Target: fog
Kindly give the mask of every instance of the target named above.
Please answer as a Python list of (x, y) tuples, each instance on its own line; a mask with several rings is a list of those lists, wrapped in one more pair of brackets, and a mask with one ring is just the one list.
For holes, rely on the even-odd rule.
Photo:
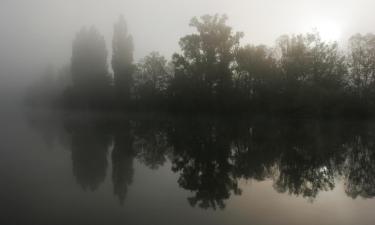
[(242, 31), (246, 34), (241, 43), (265, 44), (272, 45), (279, 36), (283, 34), (306, 32), (314, 28), (323, 28), (323, 38), (326, 32), (331, 32), (333, 26), (336, 32), (335, 38), (344, 43), (351, 34), (358, 33), (375, 32), (375, 15), (372, 11), (375, 7), (375, 2), (371, 0), (293, 0), (276, 1), (238, 0), (225, 1), (203, 0), (161, 0), (157, 1), (143, 0), (110, 0), (104, 1), (90, 0), (0, 0), (0, 87), (2, 91), (18, 89), (25, 86), (30, 80), (49, 64), (57, 67), (69, 63), (71, 55), (71, 49), (72, 41), (79, 29), (83, 26), (94, 26), (105, 36), (110, 57), (111, 41), (113, 30), (113, 24), (121, 13), (126, 18), (130, 32), (134, 38), (135, 49), (134, 53), (135, 61), (152, 51), (158, 51), (169, 59), (172, 53), (179, 51), (178, 42), (179, 38), (193, 31), (188, 25), (191, 18), (205, 14), (224, 13), (229, 17), (228, 23), (237, 31)]
[(375, 72), (375, 0), (0, 0), (0, 210), (0, 224), (212, 224), (328, 224), (335, 225), (356, 224), (371, 225), (375, 219)]

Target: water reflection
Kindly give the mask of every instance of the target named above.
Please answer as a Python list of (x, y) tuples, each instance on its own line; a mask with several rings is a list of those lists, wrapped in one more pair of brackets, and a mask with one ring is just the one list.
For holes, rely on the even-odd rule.
[(227, 201), (234, 195), (241, 195), (239, 184), (240, 179), (260, 181), (272, 180), (275, 191), (305, 198), (310, 201), (314, 200), (320, 192), (332, 190), (335, 186), (335, 180), (340, 179), (344, 180), (346, 194), (352, 198), (372, 198), (375, 194), (375, 124), (368, 121), (347, 121), (283, 120), (263, 118), (251, 119), (227, 118), (197, 118), (154, 116), (123, 117), (103, 115), (81, 114), (58, 116), (54, 123), (42, 116), (30, 116), (30, 124), (47, 138), (61, 140), (72, 152), (73, 173), (79, 185), (86, 190), (95, 191), (104, 180), (107, 174), (108, 158), (112, 164), (112, 178), (114, 195), (123, 203), (134, 178), (134, 161), (137, 160), (152, 169), (158, 170), (167, 161), (171, 162), (173, 172), (179, 174), (178, 183), (180, 187), (191, 192), (187, 200), (190, 205), (206, 209), (224, 209)]
[(134, 141), (134, 135), (131, 129), (131, 125), (129, 121), (124, 121), (126, 122), (116, 124), (113, 135), (114, 145), (111, 158), (112, 160), (112, 165), (113, 169), (112, 174), (112, 178), (114, 189), (114, 193), (119, 199), (122, 205), (124, 201), (127, 193), (128, 186), (132, 184), (134, 171), (133, 167), (133, 163), (134, 159), (137, 154), (133, 147)]
[(74, 121), (66, 121), (65, 127), (68, 133), (71, 137), (71, 145), (72, 157), (73, 173), (76, 178), (77, 183), (81, 185), (84, 190), (88, 189), (92, 191), (96, 190), (98, 187), (104, 180), (106, 176), (106, 171), (108, 166), (107, 157), (109, 146), (111, 142), (110, 134), (100, 121), (85, 121), (87, 120)]

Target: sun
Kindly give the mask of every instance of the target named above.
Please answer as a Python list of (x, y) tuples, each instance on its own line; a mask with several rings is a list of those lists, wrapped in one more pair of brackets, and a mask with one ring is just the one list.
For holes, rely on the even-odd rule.
[(336, 22), (332, 20), (326, 19), (319, 19), (312, 22), (310, 29), (316, 29), (316, 31), (320, 34), (321, 38), (325, 41), (330, 41), (328, 42), (335, 41), (339, 41), (339, 40), (341, 37), (342, 33), (342, 29), (339, 23)]

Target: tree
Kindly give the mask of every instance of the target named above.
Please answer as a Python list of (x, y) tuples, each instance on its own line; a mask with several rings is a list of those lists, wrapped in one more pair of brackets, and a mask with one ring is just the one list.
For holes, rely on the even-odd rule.
[(182, 54), (174, 54), (173, 59), (175, 70), (175, 79), (173, 90), (180, 89), (180, 91), (174, 93), (174, 95), (184, 101), (188, 101), (188, 105), (200, 102), (200, 106), (207, 107), (214, 101), (218, 105), (222, 105), (229, 102), (228, 98), (232, 87), (232, 81), (234, 57), (235, 53), (239, 46), (239, 41), (243, 33), (237, 33), (233, 34), (231, 26), (226, 25), (227, 16), (222, 16), (216, 15), (212, 16), (206, 15), (199, 19), (195, 17), (191, 20), (190, 25), (196, 29), (198, 33), (188, 35), (180, 39), (180, 43)]
[(360, 35), (362, 34), (356, 34), (350, 38), (349, 43), (349, 64), (351, 69), (350, 74), (349, 80), (357, 95), (362, 98), (369, 94), (375, 83), (375, 34)]
[(278, 46), (280, 53), (280, 58), (279, 63), (282, 75), (285, 82), (285, 97), (284, 105), (288, 105), (290, 110), (308, 111), (311, 113), (321, 113), (322, 110), (331, 111), (332, 107), (337, 103), (345, 85), (344, 79), (347, 73), (347, 68), (345, 64), (345, 58), (339, 51), (337, 43), (327, 43), (322, 41), (318, 33), (311, 33), (304, 35), (290, 36), (282, 36), (279, 40)]
[(121, 101), (129, 102), (131, 97), (131, 88), (133, 84), (133, 78), (132, 76), (134, 71), (133, 58), (133, 53), (134, 49), (132, 36), (128, 34), (127, 25), (123, 16), (122, 15), (114, 26), (114, 32), (112, 44), (113, 50), (112, 62), (112, 66), (114, 73), (114, 81), (115, 91), (117, 98)]
[[(278, 71), (276, 60), (272, 54), (272, 50), (263, 45), (258, 46), (246, 45), (245, 47), (241, 47), (236, 54), (236, 73), (234, 77), (234, 84), (235, 88), (238, 92), (240, 98), (248, 105), (250, 101), (260, 103), (261, 100), (265, 104), (270, 104), (272, 99), (275, 98), (280, 90), (279, 78), (280, 78)], [(260, 105), (256, 103), (255, 107), (260, 107)]]
[(71, 63), (71, 67), (73, 87), (70, 93), (73, 101), (78, 101), (81, 107), (84, 105), (89, 106), (98, 106), (102, 104), (105, 99), (109, 86), (110, 82), (107, 63), (107, 51), (105, 45), (104, 37), (93, 27), (89, 29), (83, 28), (77, 35), (73, 43), (73, 47)]
[(151, 104), (155, 103), (160, 100), (165, 100), (167, 87), (168, 87), (171, 77), (170, 69), (167, 64), (167, 60), (157, 52), (152, 52), (147, 56), (143, 58), (137, 66), (137, 70), (135, 78), (135, 86), (137, 98), (142, 101), (146, 104)]

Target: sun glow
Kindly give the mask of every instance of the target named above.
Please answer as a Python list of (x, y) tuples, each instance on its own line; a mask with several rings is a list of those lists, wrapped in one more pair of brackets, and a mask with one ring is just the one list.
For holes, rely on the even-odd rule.
[(318, 19), (320, 20), (316, 20), (311, 24), (310, 29), (314, 29), (315, 30), (320, 34), (321, 38), (325, 41), (339, 41), (340, 37), (341, 39), (342, 32), (341, 25), (336, 22), (331, 20), (325, 19)]

